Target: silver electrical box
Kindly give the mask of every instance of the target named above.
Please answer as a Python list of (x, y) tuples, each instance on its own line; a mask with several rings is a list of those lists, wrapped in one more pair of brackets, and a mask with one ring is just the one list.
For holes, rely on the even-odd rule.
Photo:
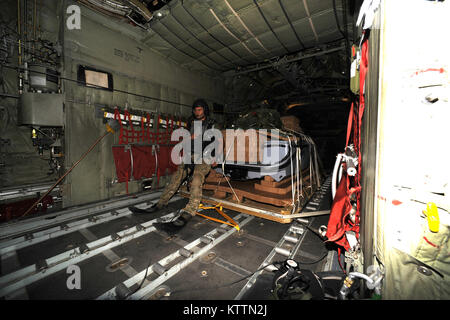
[(56, 127), (63, 126), (64, 122), (63, 113), (63, 94), (49, 93), (43, 93), (25, 92), (20, 96), (19, 105), (19, 110), (18, 119), (19, 125), (47, 126), (52, 127)]

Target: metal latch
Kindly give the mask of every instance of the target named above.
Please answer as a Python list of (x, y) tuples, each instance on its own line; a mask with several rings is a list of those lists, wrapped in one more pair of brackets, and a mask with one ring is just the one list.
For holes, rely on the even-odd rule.
[(80, 245), (79, 248), (80, 253), (82, 254), (89, 251), (90, 250), (88, 246), (84, 243)]

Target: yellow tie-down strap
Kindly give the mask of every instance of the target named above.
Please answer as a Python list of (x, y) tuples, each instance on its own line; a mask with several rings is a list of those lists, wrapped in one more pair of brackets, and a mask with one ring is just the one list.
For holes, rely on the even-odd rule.
[(215, 206), (204, 206), (204, 205), (200, 203), (199, 208), (203, 210), (214, 209), (220, 214), (228, 220), (228, 222), (222, 220), (207, 216), (198, 212), (197, 211), (197, 215), (201, 216), (207, 219), (217, 222), (229, 225), (235, 228), (239, 231), (240, 229), (238, 223), (233, 220), (233, 219), (223, 212), (223, 207), (219, 204)]

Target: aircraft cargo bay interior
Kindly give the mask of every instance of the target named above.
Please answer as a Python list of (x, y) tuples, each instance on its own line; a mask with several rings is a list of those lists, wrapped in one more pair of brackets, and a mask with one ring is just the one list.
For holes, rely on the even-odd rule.
[[(0, 13), (0, 300), (163, 300), (192, 302), (172, 311), (174, 315), (247, 315), (274, 316), (264, 303), (285, 300), (450, 300), (450, 193), (447, 140), (450, 136), (448, 43), (441, 31), (449, 29), (449, 1), (395, 0), (3, 0)], [(240, 308), (195, 307), (197, 302), (236, 300), (253, 302)]]

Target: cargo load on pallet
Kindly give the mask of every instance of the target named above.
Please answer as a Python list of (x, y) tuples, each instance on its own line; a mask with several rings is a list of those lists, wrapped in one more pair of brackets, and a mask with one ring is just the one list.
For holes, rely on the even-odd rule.
[(284, 116), (280, 118), (284, 129), (291, 131), (297, 132), (299, 133), (303, 133), (303, 131), (300, 126), (300, 122), (298, 118), (298, 117), (291, 115), (289, 116)]
[[(313, 194), (321, 184), (321, 175), (319, 171), (319, 161), (316, 147), (312, 139), (301, 132), (299, 121), (285, 116), (285, 121), (291, 129), (285, 128), (278, 113), (274, 110), (263, 112), (253, 112), (242, 117), (235, 121), (231, 129), (222, 130), (223, 140), (223, 163), (212, 169), (203, 186), (203, 202), (211, 204), (220, 204), (227, 208), (248, 213), (272, 220), (284, 223), (290, 223), (301, 211)], [(274, 119), (271, 125), (270, 119)], [(272, 124), (277, 123), (278, 127)]]

